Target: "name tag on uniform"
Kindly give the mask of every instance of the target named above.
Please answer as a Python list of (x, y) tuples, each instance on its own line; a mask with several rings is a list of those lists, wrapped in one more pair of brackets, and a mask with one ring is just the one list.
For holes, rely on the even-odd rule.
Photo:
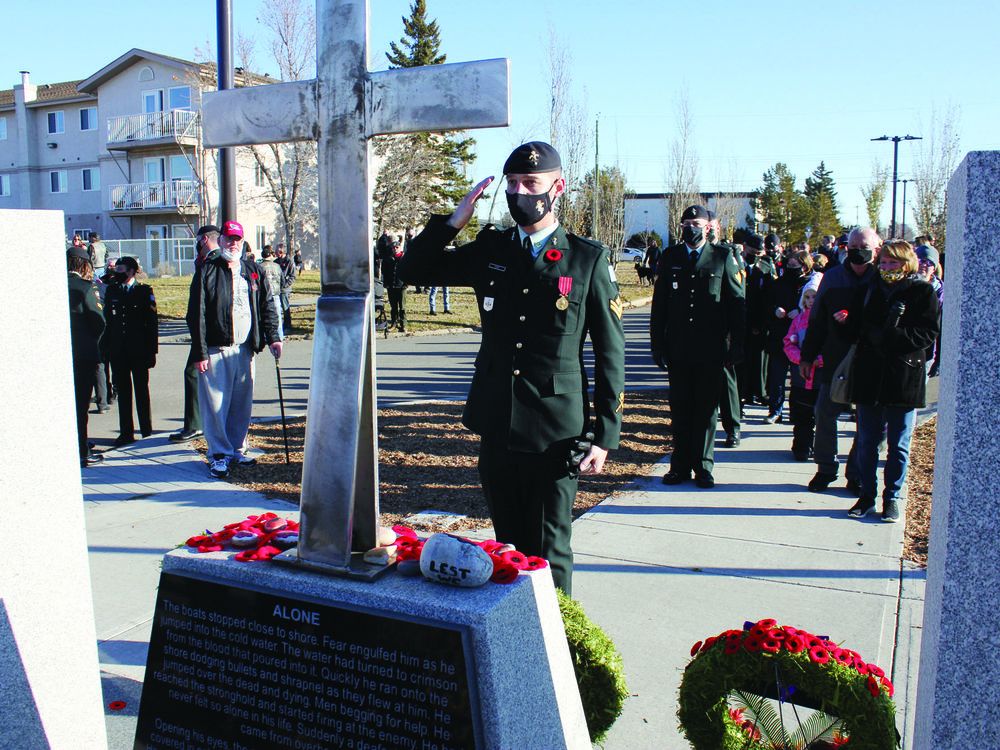
[(673, 281), (672, 285), (672, 289), (676, 290), (680, 287), (679, 286), (677, 281)]
[(501, 272), (505, 272), (506, 268), (505, 266), (498, 265), (491, 262), (488, 266), (489, 270), (493, 270)]
[(617, 283), (617, 279), (615, 271), (613, 266), (609, 265), (608, 268), (610, 280), (614, 283)]
[(494, 297), (485, 297), (483, 300), (483, 309), (485, 312), (489, 312), (493, 309), (494, 303)]

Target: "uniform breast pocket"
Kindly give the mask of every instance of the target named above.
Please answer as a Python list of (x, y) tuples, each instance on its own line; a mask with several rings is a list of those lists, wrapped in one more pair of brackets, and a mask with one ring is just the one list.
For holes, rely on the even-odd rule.
[(717, 299), (721, 296), (722, 274), (721, 272), (712, 273), (706, 276), (707, 288), (709, 294)]
[(542, 301), (543, 305), (549, 305), (549, 312), (542, 316), (551, 320), (554, 331), (561, 335), (571, 335), (579, 330), (584, 291), (579, 285), (574, 285), (567, 294), (561, 294), (555, 282), (547, 289)]

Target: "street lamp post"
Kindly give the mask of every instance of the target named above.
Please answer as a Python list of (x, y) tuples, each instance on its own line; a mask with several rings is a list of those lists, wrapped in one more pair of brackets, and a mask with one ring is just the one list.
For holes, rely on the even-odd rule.
[(906, 215), (906, 203), (907, 183), (913, 180), (906, 179), (901, 180), (903, 187), (902, 219), (901, 226), (902, 239), (905, 239)]
[(893, 141), (893, 173), (891, 222), (890, 237), (895, 238), (896, 220), (896, 187), (898, 179), (898, 146), (900, 141), (919, 140), (923, 138), (910, 135), (900, 136), (891, 136), (884, 135), (870, 140), (875, 141)]

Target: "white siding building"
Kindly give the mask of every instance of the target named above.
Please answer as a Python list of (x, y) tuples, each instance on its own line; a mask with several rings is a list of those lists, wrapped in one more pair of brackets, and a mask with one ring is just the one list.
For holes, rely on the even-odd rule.
[[(159, 264), (177, 260), (178, 246), (192, 253), (193, 242), (173, 243), (169, 240), (190, 240), (199, 225), (219, 222), (216, 151), (202, 148), (200, 109), (202, 91), (215, 89), (215, 67), (133, 49), (83, 80), (35, 85), (26, 71), (21, 72), (21, 84), (0, 92), (0, 208), (57, 209), (65, 212), (67, 240), (75, 233), (98, 232), (104, 240), (145, 240), (150, 273), (155, 273)], [(247, 149), (239, 149), (237, 159), (238, 220), (243, 224), (249, 242), (257, 252), (262, 244), (274, 242), (280, 216)]]
[[(670, 245), (669, 218), (672, 211), (681, 212), (686, 206), (671, 206), (671, 193), (645, 193), (625, 196), (624, 203), (625, 238), (648, 230), (657, 232), (663, 239), (664, 245)], [(747, 223), (747, 217), (754, 215), (753, 200), (754, 194), (745, 192), (702, 193), (701, 200), (703, 205), (718, 215), (724, 232), (732, 225), (733, 230), (742, 228), (752, 232), (755, 228), (753, 223)]]

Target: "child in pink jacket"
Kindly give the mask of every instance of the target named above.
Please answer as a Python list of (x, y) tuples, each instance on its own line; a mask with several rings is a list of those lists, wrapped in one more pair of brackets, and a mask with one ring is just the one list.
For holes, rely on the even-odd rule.
[(783, 341), (783, 351), (792, 364), (791, 371), (790, 418), (793, 425), (792, 454), (797, 461), (807, 461), (812, 457), (815, 421), (814, 412), (817, 392), (814, 385), (816, 368), (822, 366), (822, 358), (818, 359), (807, 380), (801, 377), (798, 366), (801, 360), (800, 346), (805, 335), (811, 309), (822, 277), (822, 273), (814, 272), (807, 281), (801, 292), (799, 304), (799, 313), (793, 320)]

